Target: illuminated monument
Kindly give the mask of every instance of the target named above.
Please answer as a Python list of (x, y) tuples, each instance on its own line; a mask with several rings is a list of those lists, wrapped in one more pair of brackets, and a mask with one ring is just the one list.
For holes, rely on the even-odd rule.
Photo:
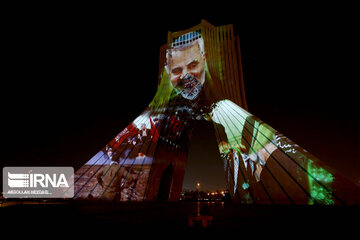
[(81, 168), (75, 173), (75, 199), (88, 199), (118, 201), (177, 201), (180, 195), (191, 138), (191, 132), (195, 121), (205, 120), (213, 123), (229, 192), (234, 202), (244, 203), (279, 204), (360, 204), (360, 190), (353, 184), (329, 168), (305, 150), (248, 112), (242, 75), (239, 38), (234, 35), (233, 25), (214, 26), (203, 20), (201, 24), (180, 32), (168, 32), (168, 43), (160, 48), (160, 56), (158, 89), (152, 101), (143, 113), (113, 139)]

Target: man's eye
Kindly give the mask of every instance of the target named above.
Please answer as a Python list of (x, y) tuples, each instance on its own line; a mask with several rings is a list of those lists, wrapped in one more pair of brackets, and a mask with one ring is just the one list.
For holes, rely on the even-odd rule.
[(199, 62), (193, 62), (188, 65), (188, 69), (193, 69), (197, 67), (198, 63)]
[(182, 70), (181, 68), (176, 68), (171, 71), (173, 73), (171, 74), (177, 75), (181, 74)]

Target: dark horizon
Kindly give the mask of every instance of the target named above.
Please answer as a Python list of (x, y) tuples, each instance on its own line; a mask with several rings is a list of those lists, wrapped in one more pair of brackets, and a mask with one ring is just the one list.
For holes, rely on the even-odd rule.
[[(145, 18), (142, 25), (104, 15), (92, 20), (85, 15), (74, 14), (64, 18), (60, 15), (42, 14), (10, 20), (6, 30), (7, 61), (6, 94), (3, 98), (5, 113), (5, 157), (2, 162), (3, 166), (27, 166), (31, 165), (56, 166), (72, 166), (77, 170), (146, 109), (156, 91), (158, 71), (159, 47), (167, 42), (167, 31), (182, 30), (197, 24), (202, 17), (214, 25), (233, 24), (236, 32), (240, 39), (246, 96), (250, 112), (292, 140), (353, 182), (358, 182), (360, 170), (358, 140), (359, 131), (356, 125), (358, 121), (355, 117), (357, 95), (351, 70), (354, 64), (349, 60), (353, 35), (350, 24), (344, 27), (345, 22), (326, 16), (326, 21), (318, 20), (316, 14), (308, 16), (308, 21), (284, 13), (287, 20), (272, 18), (256, 19), (256, 15), (248, 18), (231, 15), (227, 17), (213, 16), (194, 17), (181, 20), (177, 19)], [(125, 25), (118, 22), (130, 23)]]

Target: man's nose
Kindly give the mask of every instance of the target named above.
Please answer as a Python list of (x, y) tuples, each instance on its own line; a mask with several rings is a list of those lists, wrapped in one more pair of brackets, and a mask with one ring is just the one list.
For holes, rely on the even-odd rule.
[(188, 73), (187, 69), (186, 68), (184, 69), (183, 70), (181, 74), (180, 79), (183, 79)]

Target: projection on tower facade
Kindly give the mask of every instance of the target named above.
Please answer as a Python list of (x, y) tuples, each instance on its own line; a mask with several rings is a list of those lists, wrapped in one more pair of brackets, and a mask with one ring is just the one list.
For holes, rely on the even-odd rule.
[(234, 202), (244, 203), (279, 204), (350, 204), (359, 203), (360, 196), (358, 187), (327, 167), (318, 159), (274, 129), (247, 111), (245, 92), (242, 74), (239, 38), (234, 36), (233, 25), (214, 26), (203, 20), (200, 24), (184, 31), (168, 33), (168, 43), (160, 49), (158, 89), (153, 99), (145, 110), (136, 119), (117, 135), (81, 168), (75, 174), (75, 199), (82, 199), (121, 201), (178, 201), (181, 191), (193, 126), (196, 121), (205, 120), (213, 124), (215, 131), (228, 189)]

